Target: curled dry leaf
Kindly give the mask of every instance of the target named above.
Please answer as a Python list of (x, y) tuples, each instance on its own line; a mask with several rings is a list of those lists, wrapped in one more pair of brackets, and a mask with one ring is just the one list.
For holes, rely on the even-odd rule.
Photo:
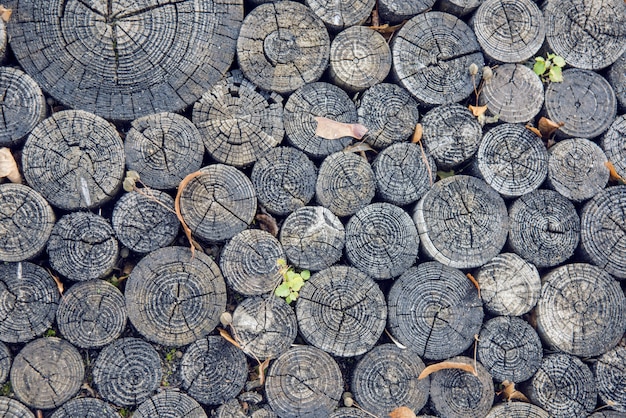
[(47, 269), (48, 272), (53, 279), (56, 284), (60, 294), (63, 295), (64, 290), (64, 286), (63, 284), (60, 280), (58, 276), (54, 275), (50, 269)]
[(389, 417), (394, 418), (416, 418), (416, 414), (409, 408), (405, 406), (401, 406), (401, 407), (396, 408), (389, 413)]
[(202, 249), (199, 244), (193, 239), (191, 230), (187, 225), (182, 216), (180, 209), (180, 198), (184, 189), (189, 182), (194, 178), (204, 173), (200, 171), (196, 171), (189, 174), (180, 182), (174, 203), (175, 205), (175, 213), (180, 223), (187, 238), (190, 243), (190, 248), (192, 255), (192, 260), (195, 255), (195, 249), (203, 250)]
[(437, 371), (447, 369), (458, 369), (477, 375), (477, 374), (473, 366), (468, 364), (456, 362), (446, 361), (434, 364), (427, 367), (422, 371), (418, 377), (418, 381), (422, 379)]
[(370, 146), (370, 145), (364, 142), (360, 142), (353, 145), (351, 145), (347, 146), (343, 151), (348, 152), (360, 152), (371, 151), (376, 153), (377, 151)]
[(12, 9), (7, 8), (3, 5), (0, 5), (0, 18), (6, 23), (8, 23), (12, 14)]
[(525, 402), (530, 402), (528, 398), (521, 392), (515, 389), (515, 383), (505, 379), (502, 383), (502, 390), (495, 394), (500, 395), (505, 399), (510, 401), (513, 400), (519, 400)]
[(218, 331), (221, 337), (225, 339), (236, 347), (240, 349), (241, 349), (241, 345), (232, 337), (230, 335), (225, 329), (219, 328), (218, 327)]
[(327, 139), (332, 140), (347, 137), (352, 137), (361, 140), (368, 130), (365, 126), (360, 124), (344, 123), (336, 121), (323, 117), (315, 117), (317, 124), (315, 135)]
[(478, 117), (485, 114), (487, 110), (487, 105), (482, 106), (478, 106), (468, 105), (469, 109), (472, 113), (474, 117)]
[(5, 177), (9, 179), (12, 183), (22, 183), (22, 178), (18, 169), (17, 164), (9, 148), (4, 147), (0, 149), (0, 177)]
[(606, 160), (605, 165), (609, 170), (610, 178), (610, 180), (614, 181), (618, 181), (622, 183), (626, 183), (626, 180), (618, 174), (614, 166), (611, 161), (607, 161)]
[(478, 297), (481, 298), (481, 289), (479, 284), (477, 280), (469, 273), (466, 274), (466, 275), (476, 288), (478, 292)]
[(423, 134), (423, 126), (421, 123), (417, 123), (415, 127), (413, 135), (411, 141), (413, 143), (417, 143), (421, 141)]
[(260, 229), (269, 233), (273, 236), (277, 237), (279, 230), (277, 223), (274, 217), (268, 214), (259, 213), (255, 217), (259, 225)]
[(543, 138), (546, 139), (550, 137), (554, 132), (564, 126), (564, 122), (555, 122), (545, 117), (541, 117), (538, 122), (538, 128), (541, 133)]

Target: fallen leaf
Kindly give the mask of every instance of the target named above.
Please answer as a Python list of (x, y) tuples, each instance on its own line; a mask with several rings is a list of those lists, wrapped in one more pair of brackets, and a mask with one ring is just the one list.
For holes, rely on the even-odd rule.
[(12, 14), (12, 9), (6, 8), (5, 6), (1, 5), (0, 6), (0, 18), (6, 23), (8, 23)]
[(538, 128), (532, 126), (528, 124), (524, 126), (526, 127), (525, 128), (529, 130), (535, 134), (540, 138), (542, 138), (542, 135)]
[(502, 390), (495, 393), (498, 395), (502, 395), (503, 398), (510, 401), (513, 400), (519, 400), (525, 402), (530, 402), (528, 398), (521, 392), (515, 389), (515, 383), (505, 379), (502, 383)]
[[(259, 380), (261, 385), (265, 384), (264, 383), (265, 377), (265, 369), (269, 366), (270, 358), (266, 358), (263, 362), (259, 362)], [(258, 363), (258, 358), (257, 361)]]
[(17, 164), (9, 148), (4, 147), (0, 149), (0, 177), (5, 177), (9, 179), (12, 183), (22, 183), (22, 178), (18, 169)]
[(370, 30), (371, 29), (378, 32), (382, 34), (386, 34), (393, 33), (398, 30), (402, 28), (406, 22), (407, 21), (403, 21), (403, 22), (397, 25), (390, 26), (389, 24), (377, 25), (370, 26)]
[(196, 171), (189, 174), (180, 182), (174, 203), (175, 203), (175, 213), (180, 223), (187, 238), (190, 243), (190, 248), (192, 255), (192, 260), (194, 257), (196, 248), (202, 250), (199, 244), (193, 239), (192, 234), (190, 229), (187, 225), (182, 216), (180, 209), (180, 198), (184, 189), (189, 182), (194, 178), (204, 173), (200, 171)]
[(469, 273), (466, 274), (466, 275), (476, 288), (478, 292), (478, 297), (481, 298), (481, 291), (480, 286), (477, 280)]
[(268, 214), (259, 213), (255, 217), (259, 225), (260, 229), (269, 233), (273, 236), (277, 237), (279, 230), (275, 218)]
[(62, 282), (60, 280), (58, 276), (54, 275), (50, 269), (46, 269), (50, 275), (53, 279), (56, 284), (60, 294), (63, 295), (64, 290), (64, 286)]
[(455, 171), (453, 170), (451, 170), (447, 172), (445, 171), (437, 171), (437, 175), (440, 179), (444, 179), (455, 175)]
[(401, 349), (407, 349), (407, 347), (402, 344), (393, 337), (386, 328), (384, 330), (387, 335), (396, 346)]
[(360, 152), (371, 151), (376, 153), (377, 151), (374, 149), (368, 144), (364, 142), (358, 142), (358, 143), (346, 147), (343, 151), (348, 152)]
[(614, 166), (611, 161), (607, 161), (603, 164), (609, 169), (610, 176), (610, 180), (615, 181), (619, 181), (626, 184), (626, 180), (618, 174)]
[(414, 133), (413, 133), (411, 141), (412, 143), (416, 143), (420, 142), (423, 136), (423, 126), (421, 123), (417, 123), (414, 129)]
[(218, 331), (220, 335), (221, 336), (236, 347), (240, 349), (241, 349), (241, 345), (233, 338), (230, 335), (227, 331), (221, 328), (218, 328)]
[(485, 114), (488, 108), (487, 105), (481, 106), (477, 106), (469, 105), (469, 110), (472, 112), (473, 116), (478, 117)]
[(416, 418), (416, 414), (409, 408), (405, 406), (401, 406), (396, 408), (389, 413), (389, 417), (394, 418)]
[(557, 123), (545, 117), (541, 117), (538, 122), (538, 128), (541, 133), (542, 138), (547, 139), (557, 130), (565, 124), (562, 122)]
[(437, 371), (448, 369), (458, 369), (477, 375), (477, 374), (473, 366), (468, 364), (448, 361), (444, 361), (439, 363), (434, 364), (427, 367), (422, 371), (418, 377), (418, 381), (422, 379)]
[(323, 117), (314, 117), (317, 123), (315, 135), (326, 139), (333, 140), (345, 137), (352, 137), (357, 139), (361, 139), (367, 133), (368, 129), (363, 125), (356, 123), (357, 124), (349, 123), (344, 123), (336, 121)]

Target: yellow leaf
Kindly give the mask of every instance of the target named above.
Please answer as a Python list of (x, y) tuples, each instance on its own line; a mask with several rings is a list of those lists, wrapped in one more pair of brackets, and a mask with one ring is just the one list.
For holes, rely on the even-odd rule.
[(389, 413), (390, 418), (416, 418), (416, 416), (414, 412), (409, 408), (405, 406), (401, 406), (401, 407), (396, 408)]
[(497, 392), (497, 395), (502, 395), (503, 398), (507, 400), (519, 400), (525, 402), (530, 402), (528, 398), (522, 393), (515, 389), (515, 383), (505, 379), (502, 383), (503, 387), (501, 391)]
[(423, 134), (423, 126), (421, 123), (417, 123), (415, 127), (411, 142), (413, 143), (417, 143), (421, 141)]
[(2, 5), (0, 5), (0, 18), (6, 23), (8, 23), (10, 19), (12, 13), (12, 9), (9, 9)]
[(481, 106), (477, 106), (469, 105), (469, 109), (475, 117), (478, 117), (485, 114), (487, 110), (487, 105)]
[(437, 371), (445, 369), (459, 369), (477, 375), (477, 374), (473, 366), (468, 364), (448, 361), (438, 363), (434, 364), (427, 367), (422, 371), (418, 377), (418, 380), (422, 379)]
[(352, 137), (360, 140), (366, 134), (368, 130), (365, 126), (360, 124), (344, 123), (336, 121), (323, 117), (314, 117), (317, 123), (315, 135), (326, 139), (333, 140), (345, 137)]

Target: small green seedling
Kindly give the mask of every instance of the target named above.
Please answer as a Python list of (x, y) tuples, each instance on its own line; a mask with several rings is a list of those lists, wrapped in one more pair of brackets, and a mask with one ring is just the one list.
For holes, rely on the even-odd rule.
[(563, 57), (548, 52), (546, 59), (540, 56), (534, 58), (535, 62), (533, 66), (533, 71), (541, 78), (543, 82), (549, 81), (554, 82), (563, 82), (562, 69), (566, 63)]
[(45, 337), (56, 337), (56, 332), (53, 328), (46, 330), (46, 332), (44, 334)]
[(310, 278), (310, 270), (303, 270), (298, 273), (293, 267), (287, 265), (285, 259), (278, 259), (277, 264), (279, 267), (279, 272), (283, 277), (283, 282), (276, 289), (274, 293), (277, 297), (285, 298), (286, 303), (291, 303), (297, 299), (299, 295), (299, 291), (304, 284), (304, 282)]

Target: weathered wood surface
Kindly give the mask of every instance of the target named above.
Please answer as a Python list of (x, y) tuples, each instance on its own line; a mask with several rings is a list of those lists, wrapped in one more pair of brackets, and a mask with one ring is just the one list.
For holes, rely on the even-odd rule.
[(626, 149), (623, 145), (626, 140), (626, 115), (621, 115), (616, 118), (607, 131), (603, 136), (601, 140), (600, 145), (605, 154), (607, 159), (612, 163), (618, 175), (626, 178)]
[(626, 52), (620, 56), (610, 68), (607, 74), (607, 78), (616, 95), (619, 106), (622, 111), (626, 110)]
[(12, 356), (9, 348), (5, 344), (0, 341), (0, 385), (3, 385), (9, 378), (9, 373), (11, 366), (12, 360)]
[(599, 397), (605, 404), (610, 405), (617, 411), (622, 413), (626, 412), (626, 391), (624, 391), (624, 384), (626, 377), (626, 348), (619, 346), (608, 351), (598, 358), (594, 364), (592, 370), (594, 375)]
[[(0, 90), (2, 94), (0, 102), (0, 111), (2, 115), (0, 119), (0, 146), (13, 146), (20, 145), (36, 125), (46, 117), (46, 100), (38, 84), (29, 76), (19, 69), (8, 67), (0, 67)], [(0, 25), (0, 55), (3, 55), (2, 38), (6, 48), (6, 34), (4, 20)]]
[(484, 0), (440, 0), (438, 7), (439, 10), (459, 16), (463, 16), (468, 14), (474, 11), (482, 4)]
[(329, 415), (329, 418), (372, 418), (368, 413), (354, 407), (342, 407), (338, 408)]
[(432, 8), (436, 1), (437, 0), (380, 0), (378, 3), (378, 12), (380, 17), (385, 21), (395, 24), (401, 23), (402, 21), (407, 20), (420, 13), (425, 12)]
[(74, 418), (78, 417), (85, 418), (121, 418), (121, 415), (109, 404), (99, 399), (86, 397), (82, 398), (75, 398), (65, 403), (52, 414), (49, 418)]
[(175, 390), (167, 390), (167, 389), (143, 402), (131, 416), (137, 418), (166, 417), (173, 417), (206, 418), (207, 416), (201, 405), (192, 398), (182, 393)]
[(486, 416), (485, 418), (498, 418), (502, 417), (513, 418), (550, 418), (550, 414), (536, 405), (524, 402), (504, 402), (506, 403), (499, 404), (493, 407)]
[(5, 418), (35, 418), (35, 415), (29, 410), (27, 406), (16, 400), (5, 396), (0, 396), (0, 417)]
[(366, 19), (370, 16), (372, 10), (375, 4), (375, 0), (343, 0), (339, 1), (333, 0), (305, 0), (305, 4), (310, 7), (313, 11), (324, 23), (330, 32), (337, 32), (349, 27), (354, 27), (364, 23)]

